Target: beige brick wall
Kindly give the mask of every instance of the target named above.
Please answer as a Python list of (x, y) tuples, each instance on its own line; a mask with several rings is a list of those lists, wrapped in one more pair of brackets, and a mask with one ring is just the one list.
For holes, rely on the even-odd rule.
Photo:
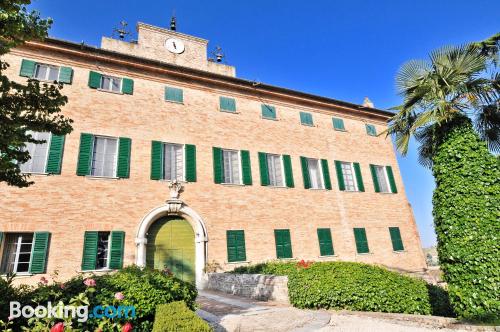
[[(63, 90), (70, 100), (63, 113), (74, 120), (74, 131), (66, 137), (61, 176), (33, 176), (36, 184), (29, 188), (19, 189), (0, 184), (0, 232), (49, 230), (52, 234), (47, 271), (59, 270), (63, 277), (68, 277), (80, 270), (84, 230), (122, 230), (126, 232), (124, 263), (134, 264), (136, 249), (134, 240), (140, 220), (152, 209), (164, 203), (168, 196), (168, 183), (150, 180), (151, 140), (195, 144), (197, 148), (197, 183), (186, 183), (181, 198), (204, 219), (208, 233), (208, 260), (218, 262), (228, 269), (234, 267), (227, 262), (225, 231), (229, 229), (245, 229), (247, 259), (253, 263), (275, 258), (274, 228), (290, 228), (293, 253), (297, 259), (320, 260), (316, 231), (320, 227), (331, 227), (336, 257), (328, 259), (374, 263), (411, 270), (423, 269), (425, 265), (418, 234), (407, 199), (391, 141), (383, 137), (369, 137), (365, 131), (366, 117), (349, 115), (341, 109), (315, 109), (268, 97), (241, 93), (191, 81), (178, 81), (170, 77), (129, 70), (58, 54), (24, 48), (7, 55), (4, 60), (11, 64), (6, 75), (19, 81), (24, 79), (18, 76), (22, 57), (74, 68), (73, 84), (65, 86)], [(114, 180), (76, 176), (79, 140), (81, 132), (106, 135), (131, 137), (132, 141), (130, 179)], [(234, 186), (213, 184), (212, 146), (250, 150), (254, 185), (250, 186)], [(291, 155), (295, 188), (260, 187), (258, 151)], [(328, 158), (333, 190), (306, 190), (303, 186), (299, 156)], [(89, 69), (135, 79), (134, 95), (113, 94), (87, 88)], [(360, 162), (366, 193), (338, 191), (333, 160), (355, 161)], [(375, 194), (369, 168), (370, 164), (392, 165), (398, 190), (397, 194)], [(371, 254), (357, 255), (352, 227), (366, 227)], [(184, 105), (163, 101), (164, 85), (178, 86), (184, 89)], [(399, 226), (406, 251), (393, 253), (388, 226)], [(235, 115), (218, 111), (218, 99), (220, 95), (235, 97), (238, 111)], [(260, 119), (262, 102), (277, 106), (278, 121)], [(313, 112), (315, 127), (300, 126), (299, 111)], [(331, 118), (334, 114), (343, 118), (347, 132), (333, 131)], [(380, 133), (385, 127), (385, 122), (370, 120)]]

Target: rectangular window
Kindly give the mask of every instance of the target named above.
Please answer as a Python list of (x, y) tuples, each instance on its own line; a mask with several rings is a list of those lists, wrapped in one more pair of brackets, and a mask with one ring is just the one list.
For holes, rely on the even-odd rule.
[(330, 256), (334, 255), (333, 243), (332, 241), (331, 232), (329, 228), (318, 228), (317, 231), (318, 238), (320, 250), (320, 255), (323, 256)]
[(109, 257), (110, 249), (109, 251), (110, 237), (110, 232), (98, 232), (97, 252), (96, 261), (96, 270), (103, 269), (108, 269), (109, 267)]
[(246, 254), (245, 241), (244, 230), (229, 230), (226, 232), (227, 242), (227, 246), (228, 262), (241, 262), (246, 261)]
[(220, 99), (220, 109), (221, 111), (232, 112), (236, 112), (236, 108), (235, 99), (221, 96)]
[(389, 231), (391, 239), (392, 245), (394, 251), (404, 251), (404, 247), (401, 236), (399, 227), (389, 227)]
[(109, 177), (116, 177), (117, 160), (118, 148), (118, 139), (116, 138), (103, 137), (95, 136), (93, 141), (92, 158), (91, 167), (91, 171), (90, 175), (94, 176)]
[(369, 250), (367, 238), (365, 228), (354, 228), (354, 233), (357, 251), (357, 253), (369, 253)]
[(300, 112), (300, 120), (302, 125), (313, 126), (313, 118), (311, 113), (305, 112)]
[(164, 146), (164, 160), (163, 179), (171, 181), (175, 180), (184, 181), (184, 146), (179, 144), (170, 144), (166, 143)]
[(183, 103), (183, 90), (178, 88), (168, 87), (166, 87), (165, 90), (165, 100), (179, 103)]
[(50, 132), (34, 132), (28, 131), (27, 133), (31, 134), (32, 138), (36, 140), (45, 140), (46, 142), (41, 144), (27, 143), (25, 148), (29, 153), (31, 158), (25, 163), (20, 165), (21, 171), (25, 173), (46, 173), (46, 166), (47, 162), (51, 136)]
[(3, 248), (1, 270), (1, 274), (14, 273), (27, 273), (29, 272), (32, 250), (34, 235), (33, 233), (6, 233)]
[(274, 231), (275, 235), (276, 251), (277, 258), (293, 258), (291, 243), (290, 233), (289, 229), (277, 229), (275, 230)]
[(227, 150), (223, 150), (223, 183), (230, 184), (241, 184), (240, 159), (239, 155), (239, 151), (233, 150)]
[(333, 126), (335, 130), (344, 131), (345, 131), (345, 128), (343, 119), (339, 118), (333, 118)]
[(316, 159), (308, 158), (307, 161), (309, 174), (310, 184), (310, 188), (315, 189), (324, 189), (324, 187), (322, 171), (321, 165), (318, 159)]
[(104, 90), (118, 93), (122, 91), (121, 90), (122, 79), (120, 78), (110, 76), (102, 75), (100, 85), (100, 89)]
[(37, 63), (35, 67), (34, 78), (39, 80), (42, 81), (57, 81), (59, 76), (59, 67), (45, 64), (41, 64)]
[(384, 166), (374, 166), (376, 174), (376, 176), (380, 192), (385, 193), (391, 193), (390, 189), (387, 176), (386, 171)]
[(358, 191), (357, 186), (356, 179), (354, 174), (353, 167), (352, 163), (348, 162), (341, 162), (342, 171), (345, 188), (346, 191)]
[(366, 130), (367, 134), (371, 136), (375, 136), (377, 135), (375, 126), (371, 124), (366, 124)]
[(270, 105), (264, 104), (262, 104), (261, 107), (262, 114), (262, 118), (269, 119), (276, 119), (276, 111), (275, 107)]
[(283, 173), (282, 160), (281, 155), (271, 154), (266, 154), (267, 160), (267, 164), (269, 181), (269, 185), (279, 187), (284, 187), (284, 178)]

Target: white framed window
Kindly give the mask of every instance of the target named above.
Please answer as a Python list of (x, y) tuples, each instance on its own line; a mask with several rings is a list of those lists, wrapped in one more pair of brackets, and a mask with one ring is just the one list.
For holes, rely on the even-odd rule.
[(386, 167), (382, 166), (374, 166), (380, 191), (382, 193), (391, 193), (391, 190), (386, 170)]
[(230, 184), (241, 184), (242, 182), (241, 174), (240, 155), (239, 151), (235, 150), (230, 150), (222, 149), (223, 157), (223, 183)]
[(118, 93), (121, 92), (122, 80), (121, 78), (111, 76), (103, 75), (101, 76), (100, 89), (107, 91), (116, 92)]
[(92, 176), (109, 177), (116, 177), (117, 160), (118, 150), (118, 138), (113, 138), (107, 137), (95, 136), (94, 139), (92, 153), (91, 174)]
[(110, 232), (98, 232), (97, 254), (96, 261), (96, 270), (103, 269), (108, 269), (109, 267), (109, 255), (110, 251), (109, 249), (111, 240), (110, 239)]
[(307, 160), (309, 173), (310, 183), (310, 187), (313, 189), (324, 189), (323, 175), (322, 170), (321, 164), (319, 159), (308, 158)]
[(185, 177), (184, 172), (184, 158), (185, 160), (184, 151), (184, 145), (178, 144), (165, 143), (163, 146), (164, 150), (163, 173), (163, 179), (171, 181), (176, 180), (180, 181), (184, 181)]
[(57, 81), (59, 76), (59, 67), (50, 65), (37, 63), (35, 67), (34, 76), (34, 78), (39, 80), (42, 81)]
[(281, 187), (285, 186), (283, 169), (282, 156), (274, 154), (266, 154), (267, 160), (269, 184), (271, 186)]
[(358, 191), (358, 187), (356, 178), (355, 176), (353, 164), (350, 162), (341, 162), (342, 173), (344, 181), (346, 191)]
[(1, 274), (14, 273), (19, 274), (28, 273), (30, 265), (34, 235), (33, 233), (6, 233), (3, 248), (1, 270)]
[(33, 132), (29, 131), (26, 133), (30, 134), (36, 140), (45, 140), (45, 143), (39, 144), (31, 143), (27, 143), (25, 148), (29, 153), (31, 158), (25, 163), (20, 165), (20, 168), (23, 173), (46, 173), (46, 164), (47, 162), (51, 136), (50, 132)]

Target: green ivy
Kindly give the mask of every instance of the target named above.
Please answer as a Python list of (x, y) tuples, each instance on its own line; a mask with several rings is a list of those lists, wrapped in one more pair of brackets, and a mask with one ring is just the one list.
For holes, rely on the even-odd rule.
[(489, 152), (485, 143), (480, 140), (468, 120), (462, 120), (459, 126), (455, 124), (450, 130), (442, 130), (446, 133), (433, 158), (433, 173), (436, 180), (436, 187), (433, 197), (433, 212), (438, 244), (438, 252), (440, 265), (449, 288), (450, 299), (455, 311), (460, 317), (477, 320), (498, 320), (500, 316), (500, 170), (498, 159)]

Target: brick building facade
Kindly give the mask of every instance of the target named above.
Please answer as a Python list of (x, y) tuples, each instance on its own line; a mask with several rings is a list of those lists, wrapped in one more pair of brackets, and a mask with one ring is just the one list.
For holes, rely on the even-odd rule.
[[(19, 189), (0, 184), (1, 273), (17, 271), (20, 282), (29, 282), (57, 270), (63, 278), (87, 271), (106, 271), (132, 264), (169, 269), (181, 277), (203, 286), (205, 265), (216, 263), (226, 270), (239, 265), (275, 259), (338, 260), (365, 262), (418, 272), (426, 267), (412, 211), (407, 200), (391, 140), (375, 134), (383, 131), (391, 114), (385, 111), (236, 78), (234, 67), (207, 59), (207, 41), (180, 33), (138, 23), (138, 41), (132, 43), (103, 37), (101, 49), (54, 39), (28, 43), (5, 56), (8, 76), (18, 81), (28, 77), (65, 82), (63, 92), (70, 100), (62, 112), (74, 121), (74, 131), (65, 137), (47, 136), (48, 143), (43, 146), (28, 146), (34, 160), (22, 168), (31, 174), (35, 184), (29, 188)], [(183, 188), (176, 198), (176, 185), (169, 185), (176, 178)]]

